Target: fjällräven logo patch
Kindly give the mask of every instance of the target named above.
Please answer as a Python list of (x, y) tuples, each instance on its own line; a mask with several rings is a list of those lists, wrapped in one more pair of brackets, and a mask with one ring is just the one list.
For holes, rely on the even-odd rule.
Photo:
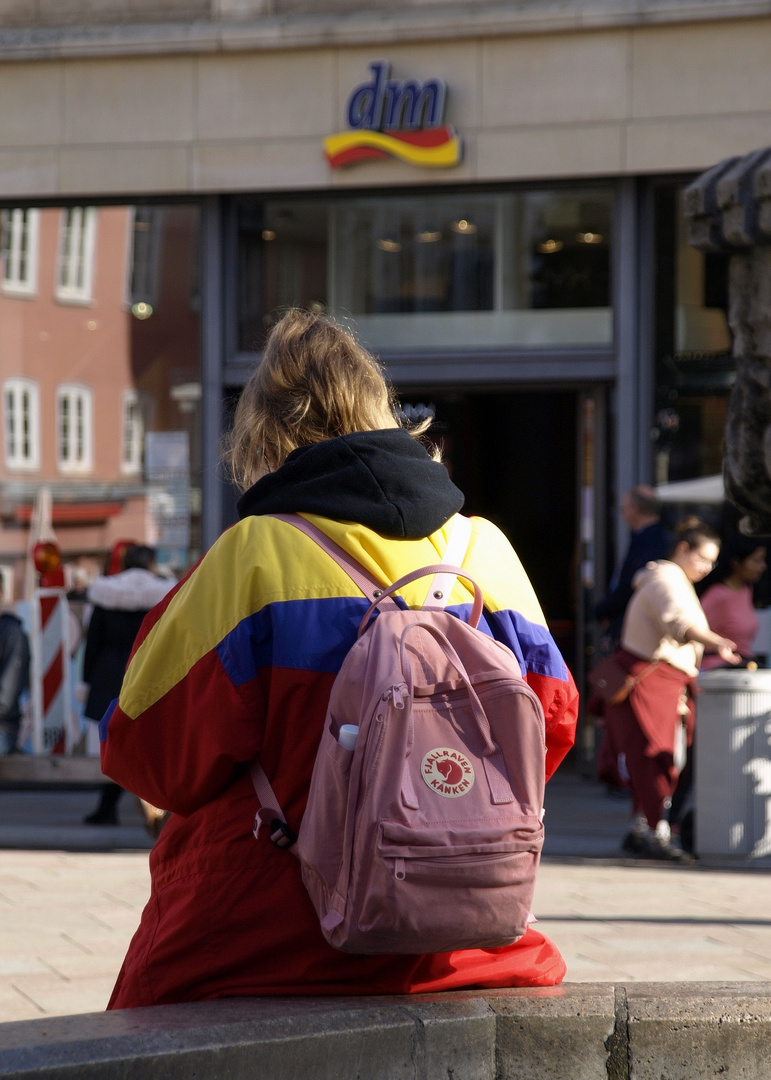
[(474, 784), (475, 778), (473, 765), (465, 755), (456, 749), (445, 747), (438, 747), (428, 752), (423, 759), (421, 767), (421, 774), (428, 787), (438, 794), (448, 798), (455, 798), (466, 794)]

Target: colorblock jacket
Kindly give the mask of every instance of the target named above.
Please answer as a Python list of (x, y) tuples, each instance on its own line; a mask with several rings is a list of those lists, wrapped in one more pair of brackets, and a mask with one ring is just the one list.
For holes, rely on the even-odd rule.
[[(458, 988), (554, 984), (564, 976), (565, 964), (553, 944), (533, 928), (509, 948), (417, 956), (360, 956), (338, 952), (325, 943), (293, 855), (251, 834), (258, 803), (247, 767), (258, 756), (292, 828), (299, 828), (332, 684), (368, 604), (345, 573), (309, 537), (267, 513), (302, 512), (385, 586), (415, 568), (438, 561), (448, 540), (448, 524), (463, 501), (443, 466), (436, 464), (403, 430), (360, 433), (296, 451), (278, 471), (258, 482), (239, 502), (240, 521), (223, 534), (186, 578), (145, 618), (119, 696), (100, 724), (103, 770), (118, 783), (173, 814), (150, 855), (152, 892), (109, 1005), (115, 1008), (229, 996), (406, 993)], [(498, 528), (475, 518), (465, 567), (486, 592), (486, 630), (512, 647), (545, 710), (549, 774), (572, 745), (577, 708), (575, 685), (546, 627), (536, 597), (514, 551)], [(448, 608), (462, 618), (471, 607), (471, 595), (459, 580)], [(402, 601), (419, 607), (429, 581), (406, 586)]]

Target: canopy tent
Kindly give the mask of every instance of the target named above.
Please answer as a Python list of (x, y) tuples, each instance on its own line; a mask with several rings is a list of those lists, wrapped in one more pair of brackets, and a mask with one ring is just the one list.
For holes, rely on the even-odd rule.
[(664, 503), (674, 503), (711, 504), (720, 505), (725, 499), (725, 490), (722, 474), (657, 485), (655, 491), (660, 501)]

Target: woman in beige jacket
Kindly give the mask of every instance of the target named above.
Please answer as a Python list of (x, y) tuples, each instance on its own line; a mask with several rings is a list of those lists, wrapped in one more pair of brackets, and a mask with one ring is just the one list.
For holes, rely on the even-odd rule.
[(706, 524), (691, 516), (677, 527), (675, 545), (669, 559), (647, 564), (634, 578), (635, 591), (627, 609), (616, 659), (631, 676), (642, 676), (625, 702), (606, 708), (606, 722), (612, 724), (623, 753), (632, 793), (635, 824), (621, 846), (628, 853), (663, 859), (682, 859), (682, 851), (671, 843), (669, 823), (664, 819), (678, 778), (674, 752), (678, 734), (684, 727), (688, 744), (692, 741), (694, 721), (693, 692), (705, 645), (710, 647), (727, 663), (740, 663), (734, 642), (711, 631), (693, 585), (711, 571), (719, 552), (719, 538)]

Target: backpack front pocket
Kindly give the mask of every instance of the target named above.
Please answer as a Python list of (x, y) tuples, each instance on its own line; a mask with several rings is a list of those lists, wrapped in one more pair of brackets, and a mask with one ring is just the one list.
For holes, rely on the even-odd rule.
[[(468, 824), (463, 822), (463, 842), (453, 844), (452, 828), (445, 822), (440, 827), (420, 826), (413, 828), (396, 822), (382, 821), (369, 867), (363, 906), (358, 919), (358, 928), (372, 952), (377, 941), (385, 952), (439, 952), (461, 948), (502, 946), (516, 941), (526, 930), (543, 836), (542, 827), (536, 819), (521, 819), (508, 828), (482, 822), (470, 838)], [(427, 932), (425, 910), (431, 910), (431, 927)]]

